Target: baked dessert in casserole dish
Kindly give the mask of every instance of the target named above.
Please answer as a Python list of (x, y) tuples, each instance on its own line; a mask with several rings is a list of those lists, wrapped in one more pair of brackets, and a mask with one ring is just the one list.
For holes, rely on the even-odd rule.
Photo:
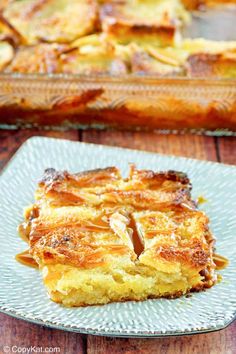
[[(236, 131), (236, 93), (235, 89), (236, 67), (236, 38), (226, 36), (220, 40), (205, 37), (205, 20), (201, 21), (201, 16), (205, 10), (219, 5), (229, 10), (233, 17), (236, 1), (196, 1), (190, 2), (186, 0), (76, 0), (72, 1), (10, 0), (1, 3), (0, 30), (0, 45), (2, 54), (0, 60), (0, 94), (1, 98), (0, 111), (0, 126), (62, 126), (80, 128), (91, 126), (98, 128), (109, 127), (123, 129), (165, 130), (177, 131), (186, 129), (196, 131), (213, 131), (220, 134)], [(200, 19), (201, 28), (200, 35), (196, 38), (187, 38), (188, 28), (197, 15)], [(222, 15), (219, 26), (224, 30), (226, 21)], [(219, 16), (215, 18), (218, 27)]]
[(22, 263), (38, 265), (42, 272), (44, 283), (52, 300), (67, 306), (79, 306), (101, 304), (115, 301), (138, 300), (163, 297), (174, 298), (192, 291), (198, 291), (212, 286), (217, 282), (216, 265), (224, 259), (213, 255), (215, 240), (209, 228), (209, 221), (205, 213), (199, 210), (196, 203), (191, 199), (191, 183), (184, 173), (172, 171), (158, 172), (137, 169), (131, 164), (129, 176), (124, 179), (116, 167), (112, 167), (75, 174), (47, 169), (36, 191), (34, 204), (25, 209), (25, 221), (18, 228), (23, 239), (29, 243), (29, 251), (17, 256)]
[(49, 44), (43, 43), (32, 46), (20, 47), (15, 54), (10, 45), (6, 42), (0, 43), (3, 51), (2, 64), (6, 73), (60, 73), (88, 75), (98, 75), (105, 74), (115, 76), (127, 74), (167, 77), (165, 76), (184, 77), (212, 77), (231, 78), (236, 75), (236, 42), (216, 42), (202, 39), (184, 40), (180, 46), (176, 47), (157, 48), (149, 45), (141, 46), (133, 43), (126, 46), (115, 45), (110, 42), (101, 42), (101, 39), (97, 38), (98, 44), (71, 46), (67, 44)]
[[(7, 72), (28, 73), (68, 73), (84, 75), (99, 74), (114, 76), (121, 76), (125, 74), (164, 76), (199, 77), (235, 77), (236, 59), (235, 61), (236, 42), (219, 42), (200, 39), (183, 39), (181, 35), (181, 29), (191, 21), (191, 14), (185, 7), (186, 3), (179, 0), (122, 0), (100, 1), (92, 0), (54, 1), (26, 0), (16, 1), (12, 0), (2, 5), (2, 13), (0, 19), (0, 40), (5, 41), (0, 45), (6, 47), (7, 42), (13, 46), (12, 50), (14, 54), (5, 61), (0, 70)], [(193, 6), (197, 8), (203, 3), (199, 1)]]

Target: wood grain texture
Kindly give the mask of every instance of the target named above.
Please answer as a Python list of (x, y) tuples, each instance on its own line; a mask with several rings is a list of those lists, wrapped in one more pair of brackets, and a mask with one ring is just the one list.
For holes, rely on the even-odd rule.
[(108, 131), (89, 130), (82, 132), (82, 140), (85, 142), (95, 143), (107, 145), (124, 147), (149, 151), (167, 154), (172, 154), (178, 156), (182, 156), (196, 158), (206, 160), (217, 161), (217, 157), (214, 138), (210, 137), (193, 135), (180, 135), (178, 136), (169, 134), (165, 135), (147, 132), (122, 132)]
[(18, 148), (29, 138), (35, 136), (44, 136), (56, 138), (61, 138), (73, 140), (78, 140), (79, 135), (77, 131), (70, 130), (65, 132), (57, 131), (52, 131), (32, 130), (24, 129), (22, 130), (0, 130), (0, 169), (5, 165), (7, 161), (11, 158)]
[[(47, 351), (46, 347), (56, 348), (55, 347), (60, 348), (59, 354), (75, 354), (86, 354), (86, 337), (81, 335), (76, 334), (58, 330), (51, 329), (41, 326), (33, 324), (20, 320), (12, 318), (4, 314), (0, 314), (0, 353), (4, 353), (3, 347), (6, 346), (11, 347), (15, 346), (19, 348), (26, 347), (36, 346), (37, 347), (42, 347), (43, 349), (42, 353), (46, 353)], [(11, 353), (14, 352), (14, 348), (9, 352)], [(29, 353), (32, 354), (33, 350)]]
[(217, 138), (217, 146), (220, 159), (221, 162), (224, 163), (228, 164), (232, 164), (236, 165), (236, 138), (234, 137), (225, 137), (223, 138)]
[(103, 337), (97, 337), (88, 336), (87, 351), (88, 354), (163, 354), (236, 354), (236, 340), (235, 336), (236, 330), (236, 322), (226, 329), (219, 332), (181, 337), (172, 337), (161, 339), (115, 339)]

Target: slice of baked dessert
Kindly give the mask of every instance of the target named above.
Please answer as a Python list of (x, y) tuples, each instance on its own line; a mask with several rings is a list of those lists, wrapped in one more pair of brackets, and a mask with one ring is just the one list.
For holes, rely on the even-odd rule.
[(116, 167), (112, 167), (75, 174), (48, 169), (38, 186), (35, 196), (35, 204), (25, 209), (25, 222), (19, 226), (20, 233), (29, 243), (31, 255), (42, 271), (44, 283), (52, 300), (68, 306), (78, 306), (100, 304), (116, 301), (143, 300), (150, 298), (166, 297), (173, 298), (194, 290), (210, 287), (216, 282), (215, 267), (213, 260), (213, 250), (214, 240), (208, 226), (208, 218), (203, 212), (198, 210), (195, 202), (191, 200), (191, 184), (185, 173), (170, 171), (157, 173), (146, 170), (137, 170), (132, 164), (128, 178), (124, 179)]
[(121, 1), (115, 1), (105, 2), (101, 9), (101, 13), (102, 29), (107, 36), (114, 39), (119, 43), (127, 44), (133, 41), (137, 43), (149, 42), (149, 44), (161, 46), (165, 46), (172, 45), (180, 40), (180, 30), (183, 25), (190, 20), (190, 15), (179, 0), (123, 0)]
[(95, 0), (27, 0), (12, 0), (4, 7), (3, 16), (17, 30), (24, 39), (26, 44), (34, 44), (40, 42), (47, 42), (68, 43), (73, 41), (78, 38), (95, 31), (98, 19), (98, 8)]

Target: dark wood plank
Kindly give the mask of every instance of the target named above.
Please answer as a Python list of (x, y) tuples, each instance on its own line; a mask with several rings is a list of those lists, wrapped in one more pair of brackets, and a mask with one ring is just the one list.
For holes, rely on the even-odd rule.
[(57, 138), (61, 138), (73, 140), (78, 140), (79, 136), (78, 132), (71, 130), (63, 132), (59, 131), (52, 131), (32, 130), (25, 129), (21, 130), (0, 130), (0, 170), (12, 156), (24, 141), (33, 136), (44, 136)]
[(220, 137), (222, 138), (217, 138), (217, 144), (220, 161), (227, 164), (232, 164), (236, 165), (236, 137)]
[[(43, 349), (42, 353), (46, 353), (47, 349), (44, 349), (48, 347), (55, 348), (60, 348), (60, 350), (53, 352), (64, 354), (64, 353), (73, 354), (86, 354), (86, 337), (73, 333), (57, 330), (51, 329), (41, 326), (33, 324), (20, 320), (12, 318), (4, 314), (0, 314), (0, 353), (4, 353), (4, 346), (12, 347), (15, 346), (9, 353), (13, 353), (16, 347), (21, 348), (26, 347), (30, 348), (31, 346), (42, 347)], [(23, 352), (22, 350), (17, 352)], [(31, 350), (30, 353), (34, 353)]]
[(87, 142), (108, 145), (125, 147), (135, 149), (140, 149), (149, 151), (176, 155), (208, 160), (217, 161), (217, 157), (214, 138), (210, 137), (193, 135), (180, 135), (178, 136), (169, 134), (167, 135), (163, 135), (147, 132), (124, 132), (106, 131), (89, 130), (82, 132), (82, 141)]
[(232, 354), (236, 353), (236, 322), (227, 329), (213, 333), (180, 337), (171, 337), (163, 339), (114, 339), (103, 337), (96, 337), (88, 336), (87, 351), (88, 354), (163, 354)]

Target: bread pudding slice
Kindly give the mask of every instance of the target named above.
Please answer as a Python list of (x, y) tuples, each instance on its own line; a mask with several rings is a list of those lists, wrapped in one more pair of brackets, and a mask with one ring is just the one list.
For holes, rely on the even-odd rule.
[(4, 8), (3, 15), (22, 36), (27, 44), (34, 44), (41, 41), (67, 43), (85, 35), (95, 31), (97, 25), (98, 15), (98, 10), (96, 0), (20, 0), (22, 1), (14, 0), (9, 2)]
[(140, 46), (133, 44), (129, 45), (130, 57), (130, 62), (131, 72), (137, 74), (141, 74), (163, 76), (180, 76), (197, 77), (232, 78), (236, 77), (236, 41), (214, 41), (201, 38), (197, 38), (195, 39), (184, 39), (181, 44), (175, 47), (170, 47), (162, 48), (151, 46), (147, 43)]
[(202, 78), (202, 77), (225, 78), (227, 79), (232, 78), (236, 78), (236, 50), (231, 50), (233, 51), (229, 51), (216, 54), (208, 54), (204, 53), (190, 55), (187, 61), (187, 75), (190, 77), (198, 77)]
[(95, 45), (78, 45), (76, 41), (71, 44), (49, 43), (42, 43), (30, 46), (22, 46), (17, 49), (12, 61), (6, 68), (6, 72), (37, 73), (64, 73), (89, 75), (106, 74), (110, 74), (114, 75), (127, 73), (127, 68), (126, 59), (122, 53), (117, 53), (116, 47), (109, 43), (99, 43)]
[[(140, 263), (153, 267), (159, 272), (167, 273), (170, 277), (169, 290), (171, 292), (176, 288), (178, 283), (185, 292), (190, 286), (194, 289), (201, 289), (204, 287), (209, 287), (213, 285), (214, 273), (214, 264), (212, 258), (213, 253), (211, 245), (215, 242), (208, 228), (208, 218), (204, 213), (198, 210), (184, 208), (179, 205), (164, 211), (147, 211), (134, 213), (134, 218), (138, 232), (142, 238), (145, 251), (140, 255), (139, 259)], [(202, 283), (201, 279), (203, 274), (207, 275)], [(168, 290), (168, 285), (164, 283), (163, 288)], [(205, 270), (201, 269), (204, 264)], [(175, 280), (173, 285), (173, 278)]]
[(62, 64), (60, 59), (61, 53), (67, 52), (72, 49), (68, 45), (62, 44), (58, 44), (54, 43), (52, 44), (42, 43), (37, 45), (31, 46), (22, 46), (17, 49), (14, 56), (12, 60), (5, 70), (7, 72), (30, 73), (47, 73), (49, 74), (54, 73), (58, 73), (62, 71)]
[(30, 253), (42, 272), (44, 283), (52, 300), (67, 306), (79, 306), (104, 304), (115, 301), (138, 300), (163, 297), (173, 298), (192, 291), (210, 287), (216, 282), (215, 267), (213, 260), (213, 251), (214, 239), (208, 227), (208, 218), (203, 212), (198, 210), (195, 202), (191, 200), (191, 183), (184, 173), (172, 171), (158, 172), (137, 169), (132, 164), (128, 178), (123, 178), (116, 167), (112, 167), (75, 174), (48, 169), (38, 186), (35, 196), (35, 203), (25, 210), (25, 222), (19, 226), (20, 234), (29, 241)]
[(63, 73), (69, 73), (87, 75), (93, 75), (104, 74), (111, 75), (126, 74), (128, 71), (128, 66), (124, 54), (118, 51), (116, 46), (111, 43), (104, 41), (98, 36), (97, 43), (89, 43), (89, 37), (94, 37), (93, 36), (87, 36), (88, 40), (88, 44), (80, 44), (87, 39), (84, 37), (80, 40), (74, 42), (72, 45), (75, 49), (64, 54), (60, 57)]
[(189, 21), (189, 15), (179, 0), (124, 0), (120, 1), (111, 1), (104, 4), (101, 9), (101, 13), (102, 29), (107, 36), (114, 39), (119, 43), (126, 44), (132, 42), (139, 43), (148, 42), (153, 45), (164, 46), (172, 45), (179, 40), (180, 35), (180, 31), (179, 31), (183, 24)]
[(236, 78), (236, 41), (214, 41), (201, 38), (196, 39), (185, 39), (182, 44), (181, 49), (188, 52), (188, 57), (186, 63), (186, 68), (187, 76), (192, 77), (208, 77), (231, 78)]

